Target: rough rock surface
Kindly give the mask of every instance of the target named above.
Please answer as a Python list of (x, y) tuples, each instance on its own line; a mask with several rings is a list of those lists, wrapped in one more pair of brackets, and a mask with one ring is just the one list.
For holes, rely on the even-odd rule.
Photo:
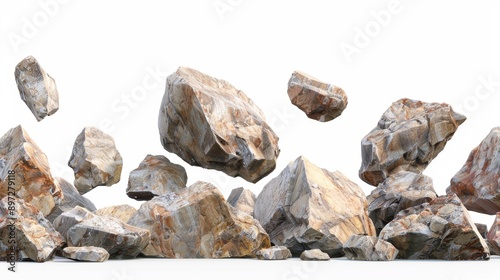
[(393, 244), (399, 251), (398, 258), (407, 259), (431, 259), (454, 260), (480, 260), (489, 259), (490, 253), (487, 245), (472, 221), (467, 210), (458, 197), (454, 193), (446, 196), (441, 196), (428, 203), (406, 209), (397, 214), (394, 220), (387, 224), (378, 237)]
[(145, 159), (140, 163), (139, 167), (132, 171), (129, 176), (128, 187), (126, 191), (127, 195), (132, 198), (138, 200), (149, 200), (156, 196), (167, 194), (169, 192), (174, 192), (186, 187), (187, 179), (187, 175), (185, 170), (182, 166), (170, 162), (165, 156), (159, 155), (155, 156), (151, 155), (147, 155)]
[(110, 217), (115, 218), (125, 223), (129, 222), (128, 221), (136, 211), (137, 209), (127, 204), (123, 204), (121, 205), (111, 206), (98, 209), (93, 213), (99, 216)]
[(491, 249), (493, 249), (493, 250), (496, 255), (500, 255), (500, 212), (497, 212), (495, 220), (489, 231), (487, 235), (487, 239)]
[(255, 183), (274, 170), (279, 153), (278, 138), (266, 122), (264, 114), (242, 91), (237, 89), (228, 82), (214, 78), (190, 68), (180, 67), (176, 72), (167, 78), (167, 84), (159, 115), (159, 129), (162, 146), (168, 151), (176, 154), (190, 165), (219, 170), (233, 177), (239, 176), (248, 181)]
[(318, 249), (312, 249), (310, 250), (306, 250), (301, 253), (300, 258), (302, 260), (322, 261), (325, 261), (330, 259), (329, 255), (325, 253)]
[(170, 193), (164, 196), (159, 196), (143, 204), (131, 218), (129, 224), (149, 230), (152, 234), (150, 243), (142, 254), (153, 257), (182, 258), (210, 258), (253, 257), (259, 249), (271, 247), (269, 238), (258, 222), (245, 213), (237, 210), (229, 205), (215, 186), (204, 182), (197, 182), (192, 185), (175, 193)]
[(58, 93), (54, 79), (45, 72), (35, 58), (31, 56), (28, 56), (17, 65), (15, 69), (15, 78), (20, 94), (21, 98), (26, 104), (38, 121), (40, 121), (46, 117), (55, 113), (59, 107), (59, 98)]
[(278, 176), (265, 185), (256, 200), (254, 211), (254, 216), (259, 221), (271, 238), (271, 242), (275, 245), (288, 247), (293, 254), (299, 254), (308, 249), (319, 249), (333, 257), (342, 255), (342, 246), (352, 234), (362, 234), (375, 235), (375, 230), (372, 221), (368, 218), (366, 197), (361, 188), (338, 171), (330, 172), (314, 165), (303, 157), (299, 157), (288, 165)]
[(115, 145), (114, 139), (100, 130), (94, 127), (86, 127), (77, 137), (73, 147), (72, 153), (68, 165), (74, 170), (75, 178), (74, 184), (78, 191), (82, 194), (86, 193), (96, 187), (105, 185), (110, 186), (120, 181), (122, 166), (122, 158)]
[(67, 247), (63, 249), (62, 254), (63, 257), (79, 261), (94, 262), (103, 262), (109, 259), (109, 254), (104, 248), (92, 246), (88, 246), (84, 247)]
[(61, 214), (72, 209), (77, 206), (80, 206), (90, 211), (95, 211), (96, 209), (95, 205), (87, 198), (79, 194), (78, 190), (70, 183), (64, 179), (59, 177), (55, 177), (55, 182), (60, 188), (62, 192), (63, 196), (62, 200), (55, 208), (49, 216), (47, 216), (47, 219), (52, 222)]
[(357, 235), (352, 235), (349, 239), (344, 245), (343, 249), (347, 258), (351, 260), (376, 261), (391, 261), (395, 259), (398, 254), (398, 250), (390, 243), (373, 236)]
[(429, 103), (404, 98), (394, 102), (382, 116), (375, 128), (361, 140), (362, 162), (359, 174), (361, 179), (369, 184), (376, 186), (381, 183), (389, 176), (403, 170), (421, 173), (427, 166), (444, 148), (446, 144), (452, 137), (460, 124), (465, 121), (466, 117), (453, 111), (449, 104)]
[(274, 247), (259, 250), (256, 254), (257, 259), (264, 260), (284, 260), (288, 258), (292, 257), (292, 255), (290, 251), (287, 247), (283, 246), (272, 246)]
[(327, 122), (334, 119), (340, 115), (346, 107), (348, 102), (348, 98), (343, 89), (320, 81), (302, 72), (295, 71), (292, 75), (288, 83), (288, 94), (292, 103), (306, 114), (309, 118), (323, 122)]
[(240, 187), (232, 190), (227, 200), (228, 203), (232, 206), (239, 210), (244, 212), (252, 216), (256, 198), (255, 194), (253, 193), (249, 190), (242, 187)]

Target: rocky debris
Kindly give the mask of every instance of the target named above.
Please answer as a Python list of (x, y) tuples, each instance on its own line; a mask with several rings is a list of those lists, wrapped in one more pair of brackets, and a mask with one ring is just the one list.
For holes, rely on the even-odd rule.
[(248, 181), (255, 183), (273, 171), (280, 151), (278, 145), (278, 137), (265, 121), (265, 117), (262, 111), (242, 92), (226, 81), (217, 79), (190, 68), (182, 67), (167, 78), (167, 84), (159, 115), (159, 129), (162, 146), (168, 151), (176, 154), (191, 165), (211, 169), (215, 169), (234, 177), (239, 176)]
[(333, 85), (322, 82), (302, 72), (294, 71), (288, 83), (288, 95), (292, 103), (306, 114), (309, 118), (323, 122), (327, 122), (336, 118), (341, 115), (348, 103), (348, 99), (343, 89)]
[(292, 255), (290, 251), (287, 247), (283, 246), (272, 246), (274, 247), (259, 250), (256, 254), (257, 259), (264, 260), (284, 260), (288, 258), (292, 257)]
[(35, 58), (31, 56), (28, 56), (17, 65), (15, 69), (15, 78), (20, 94), (21, 98), (26, 104), (38, 121), (40, 121), (47, 116), (53, 115), (59, 108), (59, 98), (55, 80), (49, 75), (43, 69)]
[(242, 187), (238, 187), (240, 188), (233, 189), (230, 194), (227, 200), (228, 203), (232, 206), (239, 210), (244, 212), (252, 216), (253, 216), (253, 211), (256, 198), (255, 194), (253, 193), (249, 190)]
[(55, 219), (53, 224), (57, 231), (59, 231), (66, 240), (68, 246), (73, 247), (79, 247), (92, 246), (101, 247), (108, 251), (111, 259), (126, 259), (135, 257), (148, 245), (150, 238), (150, 233), (146, 230), (131, 226), (113, 218), (99, 216), (77, 205), (74, 209), (63, 213)]
[(155, 156), (151, 155), (147, 155), (145, 159), (140, 164), (138, 168), (132, 171), (129, 176), (128, 187), (126, 192), (129, 197), (138, 200), (149, 200), (156, 196), (167, 194), (169, 192), (174, 192), (186, 187), (187, 179), (187, 175), (185, 170), (182, 166), (170, 162), (165, 156), (159, 155)]
[[(44, 216), (48, 216), (60, 202), (63, 196), (59, 186), (55, 183), (50, 171), (47, 157), (21, 126), (18, 126), (11, 129), (0, 138), (0, 198), (8, 196), (9, 187), (14, 188), (16, 196), (23, 199), (42, 212)], [(16, 174), (12, 174), (8, 171), (12, 171)]]
[(98, 186), (110, 186), (119, 182), (122, 169), (122, 158), (115, 145), (114, 139), (100, 130), (94, 127), (86, 127), (76, 138), (68, 165), (74, 170), (75, 178), (74, 184), (80, 194), (84, 194)]
[(312, 249), (310, 250), (306, 250), (301, 253), (300, 258), (302, 260), (309, 261), (307, 260), (316, 261), (325, 261), (330, 259), (329, 255), (325, 253), (318, 249)]
[(63, 198), (61, 202), (55, 207), (53, 212), (46, 218), (52, 222), (61, 214), (72, 209), (77, 206), (80, 206), (90, 211), (95, 211), (96, 209), (95, 205), (87, 198), (81, 195), (76, 188), (70, 183), (64, 179), (59, 177), (55, 177), (55, 182), (60, 188), (63, 194)]
[(428, 103), (404, 98), (393, 103), (384, 113), (375, 128), (361, 140), (362, 163), (359, 173), (361, 179), (369, 184), (376, 186), (381, 183), (388, 177), (402, 170), (412, 171), (420, 174), (427, 166), (444, 148), (446, 144), (452, 137), (460, 124), (465, 121), (466, 117), (453, 111), (450, 105), (443, 103)]
[(380, 239), (374, 236), (358, 235), (352, 235), (349, 239), (344, 245), (343, 249), (346, 257), (351, 260), (374, 261), (391, 261), (395, 259), (398, 254), (398, 250), (390, 243)]
[(487, 236), (488, 243), (494, 254), (499, 255), (500, 255), (500, 212), (497, 212), (495, 220), (488, 233)]
[(487, 238), (488, 228), (487, 230), (487, 225), (479, 223), (475, 223), (475, 225), (477, 229), (481, 236), (485, 239)]
[(109, 259), (109, 254), (104, 248), (92, 246), (87, 246), (83, 247), (67, 247), (63, 249), (62, 254), (63, 257), (79, 261), (94, 262), (103, 262)]
[(371, 193), (367, 198), (369, 204), (368, 209), (369, 215), (373, 222), (378, 234), (386, 224), (393, 220), (395, 215), (401, 211), (407, 208), (431, 201), (437, 197), (437, 195), (433, 187), (433, 183), (432, 178), (424, 175), (406, 171), (402, 171), (389, 177), (375, 189)]
[(451, 194), (446, 196), (441, 196), (428, 203), (406, 209), (397, 214), (393, 221), (386, 225), (379, 235), (380, 238), (393, 244), (399, 251), (398, 258), (405, 259), (430, 259), (453, 260), (485, 260), (489, 259), (490, 253), (487, 245), (472, 221), (467, 210), (455, 194)]
[(257, 198), (254, 210), (254, 217), (259, 221), (271, 238), (271, 242), (275, 245), (288, 247), (293, 254), (299, 254), (308, 249), (320, 249), (333, 257), (342, 255), (342, 246), (352, 234), (360, 234), (375, 235), (375, 230), (372, 221), (368, 218), (366, 197), (361, 188), (338, 171), (331, 172), (316, 166), (303, 157), (299, 157), (288, 165), (278, 176), (270, 181), (263, 189)]
[(144, 255), (152, 257), (183, 258), (217, 258), (240, 257), (253, 257), (259, 249), (271, 247), (269, 238), (258, 222), (249, 215), (230, 206), (215, 186), (204, 182), (197, 182), (189, 187), (174, 193), (156, 197), (149, 201), (142, 204), (138, 211), (129, 219), (129, 224), (149, 230), (152, 234), (150, 243), (143, 252)]
[(111, 206), (102, 208), (95, 211), (93, 213), (99, 216), (115, 218), (125, 223), (129, 222), (128, 221), (136, 211), (137, 209), (127, 204), (123, 204), (121, 205)]

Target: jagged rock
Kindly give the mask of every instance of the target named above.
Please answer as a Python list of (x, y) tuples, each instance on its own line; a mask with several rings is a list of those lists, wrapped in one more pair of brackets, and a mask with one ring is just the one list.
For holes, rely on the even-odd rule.
[(253, 257), (259, 249), (271, 247), (269, 238), (258, 222), (248, 215), (230, 206), (215, 186), (204, 182), (197, 182), (191, 186), (174, 193), (156, 197), (148, 202), (143, 203), (139, 209), (129, 220), (129, 224), (149, 230), (152, 235), (150, 245), (143, 251), (144, 255), (154, 257), (181, 258), (210, 258)]
[(465, 121), (466, 117), (453, 111), (449, 104), (429, 103), (404, 98), (394, 102), (382, 116), (377, 125), (370, 133), (363, 138), (361, 143), (362, 163), (359, 173), (361, 179), (369, 184), (376, 186), (381, 183), (388, 177), (402, 170), (412, 171), (420, 174), (427, 166), (444, 148), (446, 144), (452, 137), (460, 124)]
[(399, 251), (398, 258), (407, 259), (431, 259), (454, 260), (485, 260), (489, 259), (490, 253), (487, 245), (472, 221), (467, 210), (455, 194), (451, 194), (446, 196), (441, 196), (428, 203), (406, 209), (397, 214), (394, 220), (387, 224), (378, 237), (393, 244)]
[(36, 59), (32, 56), (28, 56), (17, 65), (15, 69), (15, 78), (20, 94), (21, 98), (26, 104), (38, 121), (40, 121), (47, 116), (54, 114), (59, 108), (59, 98), (55, 80), (44, 71)]
[(300, 258), (301, 260), (305, 260), (305, 261), (309, 260), (316, 261), (325, 261), (330, 259), (329, 255), (325, 253), (318, 249), (313, 249), (309, 250), (306, 250), (301, 253)]
[(147, 155), (145, 159), (140, 163), (139, 167), (131, 172), (129, 176), (128, 187), (126, 192), (129, 197), (138, 200), (149, 200), (156, 196), (167, 194), (169, 192), (174, 192), (186, 187), (187, 179), (187, 175), (185, 169), (180, 165), (172, 163), (164, 156), (159, 155), (157, 156)]
[(63, 249), (62, 254), (63, 257), (79, 261), (94, 262), (103, 262), (109, 259), (109, 254), (104, 248), (92, 246), (87, 246), (83, 247), (67, 247)]
[(95, 211), (93, 213), (99, 216), (110, 217), (115, 218), (125, 223), (129, 222), (128, 221), (136, 211), (136, 210), (138, 210), (131, 206), (126, 204), (122, 204), (122, 205), (111, 206), (102, 208)]
[(433, 187), (433, 183), (432, 178), (424, 175), (406, 171), (402, 171), (389, 177), (375, 189), (371, 193), (367, 198), (369, 204), (368, 209), (369, 215), (373, 222), (378, 234), (386, 224), (393, 220), (394, 216), (402, 210), (410, 207), (419, 205), (423, 203), (432, 201), (437, 195)]
[(375, 235), (375, 230), (372, 221), (368, 218), (366, 197), (361, 188), (338, 171), (330, 172), (314, 165), (303, 157), (299, 157), (288, 165), (278, 176), (265, 185), (256, 200), (254, 211), (254, 216), (261, 224), (269, 235), (273, 244), (288, 247), (293, 254), (299, 254), (308, 249), (320, 249), (333, 257), (342, 255), (342, 246), (352, 234), (362, 234)]
[[(52, 259), (56, 250), (58, 250), (64, 243), (62, 236), (54, 229), (52, 225), (37, 208), (31, 205), (22, 199), (18, 198), (14, 200), (4, 197), (0, 202), (0, 249), (0, 260), (5, 260), (10, 256), (11, 246), (16, 245), (18, 250), (14, 250), (15, 254), (21, 258), (28, 258), (37, 262), (44, 262)], [(16, 240), (15, 244), (11, 244), (11, 240)], [(13, 239), (9, 237), (14, 232)]]
[(398, 254), (398, 250), (390, 243), (373, 236), (357, 235), (352, 235), (349, 239), (344, 245), (343, 249), (347, 258), (351, 260), (374, 261), (391, 261), (395, 259)]
[(487, 236), (488, 243), (491, 249), (493, 249), (493, 253), (497, 255), (500, 255), (500, 212), (497, 212), (495, 220), (488, 233)]
[(264, 114), (242, 91), (237, 89), (228, 82), (214, 78), (190, 68), (182, 67), (167, 78), (167, 85), (160, 110), (159, 117), (159, 129), (162, 146), (168, 151), (176, 154), (191, 165), (211, 169), (215, 169), (234, 177), (239, 176), (248, 181), (255, 183), (274, 170), (279, 153), (278, 138), (266, 122)]
[(80, 194), (84, 194), (98, 186), (110, 186), (119, 182), (122, 169), (122, 158), (120, 154), (117, 150), (113, 138), (95, 127), (86, 127), (78, 136), (75, 141), (70, 159), (68, 165), (74, 170), (75, 178), (74, 184)]
[(84, 208), (77, 206), (73, 209), (63, 213), (55, 219), (53, 225), (66, 239), (67, 245), (71, 247), (77, 247), (92, 246), (101, 247), (108, 251), (111, 259), (124, 259), (136, 257), (147, 245), (150, 239), (150, 235), (149, 231), (126, 224), (114, 218), (104, 217), (96, 215)]
[(333, 85), (322, 82), (302, 72), (295, 71), (292, 75), (288, 83), (288, 95), (292, 103), (306, 114), (309, 118), (323, 122), (327, 122), (336, 118), (341, 115), (348, 103), (348, 99), (343, 89)]
[(63, 198), (61, 202), (56, 206), (54, 210), (47, 218), (51, 222), (61, 214), (72, 209), (77, 206), (80, 206), (90, 211), (95, 211), (96, 209), (95, 205), (87, 198), (79, 194), (78, 190), (70, 183), (64, 179), (59, 177), (55, 177), (55, 182), (60, 188), (63, 194)]
[(485, 239), (487, 238), (488, 228), (487, 230), (487, 225), (479, 223), (475, 223), (475, 225), (477, 229), (481, 236)]
[[(50, 171), (47, 157), (21, 126), (18, 126), (9, 130), (0, 140), (0, 198), (8, 196), (9, 188), (9, 181), (14, 182), (10, 184), (11, 190), (15, 187), (15, 195), (23, 199), (42, 212), (45, 216), (49, 215), (60, 202), (63, 196), (59, 186), (55, 183)], [(9, 170), (16, 172), (9, 176)]]
[(232, 206), (239, 210), (244, 212), (252, 216), (253, 216), (253, 211), (256, 198), (255, 194), (253, 193), (249, 190), (242, 187), (240, 187), (232, 190), (227, 200), (228, 203)]
[(264, 260), (284, 260), (288, 258), (292, 257), (292, 255), (290, 251), (287, 247), (283, 246), (272, 246), (274, 247), (259, 250), (256, 254), (257, 259)]

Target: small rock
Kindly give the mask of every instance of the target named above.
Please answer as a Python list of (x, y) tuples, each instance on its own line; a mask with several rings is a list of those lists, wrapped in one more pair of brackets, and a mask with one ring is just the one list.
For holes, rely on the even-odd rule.
[(391, 261), (395, 259), (398, 254), (398, 250), (390, 243), (380, 239), (374, 236), (354, 235), (349, 238), (349, 239), (344, 245), (343, 249), (347, 258), (351, 260), (374, 261)]
[(66, 258), (75, 260), (79, 261), (94, 262), (103, 262), (109, 259), (109, 254), (104, 248), (92, 246), (87, 246), (85, 247), (67, 247), (63, 249), (62, 256)]
[(95, 211), (96, 209), (95, 205), (87, 198), (79, 194), (78, 190), (69, 182), (62, 178), (56, 177), (55, 182), (61, 189), (63, 196), (62, 201), (57, 205), (54, 210), (47, 218), (51, 222), (61, 214), (72, 209), (77, 206), (80, 206), (90, 211)]
[(310, 260), (315, 261), (325, 261), (330, 259), (329, 255), (325, 253), (318, 249), (313, 249), (309, 250), (306, 250), (301, 253), (300, 258), (302, 260), (306, 260), (306, 261)]
[(128, 221), (136, 211), (136, 210), (138, 210), (131, 206), (126, 204), (122, 204), (122, 205), (111, 206), (102, 208), (95, 211), (93, 213), (99, 216), (115, 218), (125, 223), (129, 222)]
[(274, 247), (259, 250), (256, 254), (257, 259), (264, 260), (285, 260), (288, 258), (292, 257), (292, 255), (290, 251), (287, 247), (283, 246), (272, 246)]
[(496, 213), (496, 218), (487, 235), (487, 239), (490, 246), (493, 250), (493, 254), (500, 255), (500, 212)]
[(253, 211), (255, 203), (256, 197), (254, 193), (253, 193), (249, 190), (242, 187), (240, 187), (232, 190), (227, 200), (228, 203), (235, 208), (248, 214), (253, 217)]

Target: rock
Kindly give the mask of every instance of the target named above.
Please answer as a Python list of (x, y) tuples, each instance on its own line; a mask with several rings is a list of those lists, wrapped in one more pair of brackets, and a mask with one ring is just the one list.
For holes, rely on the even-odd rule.
[(150, 238), (150, 233), (146, 230), (131, 226), (122, 222), (118, 219), (100, 216), (96, 215), (84, 208), (77, 206), (73, 209), (63, 213), (55, 219), (53, 224), (56, 229), (66, 240), (68, 246), (73, 247), (79, 247), (92, 246), (101, 247), (108, 251), (111, 259), (126, 259), (135, 257), (148, 245)]
[(391, 261), (395, 259), (398, 254), (398, 250), (390, 243), (373, 236), (357, 235), (352, 235), (349, 239), (344, 245), (343, 249), (348, 260), (376, 261)]
[(348, 102), (348, 98), (343, 89), (320, 81), (302, 72), (295, 71), (292, 75), (288, 83), (288, 95), (292, 103), (306, 114), (310, 118), (324, 123), (339, 117), (346, 107)]
[(325, 253), (318, 249), (312, 249), (310, 250), (306, 250), (301, 253), (300, 258), (302, 260), (309, 261), (307, 260), (318, 261), (325, 261), (330, 259), (329, 255)]
[(230, 206), (215, 186), (204, 182), (197, 182), (191, 186), (174, 193), (156, 197), (142, 204), (138, 211), (129, 219), (129, 224), (149, 230), (152, 234), (150, 243), (142, 254), (152, 257), (181, 258), (218, 258), (241, 257), (253, 257), (259, 249), (271, 247), (269, 238), (258, 222), (248, 215)]
[(90, 211), (95, 211), (96, 209), (95, 205), (87, 198), (79, 194), (78, 190), (69, 182), (62, 178), (56, 177), (55, 182), (61, 189), (63, 196), (62, 201), (56, 206), (54, 210), (47, 218), (51, 223), (61, 214), (72, 209), (77, 206), (80, 206)]
[(75, 178), (74, 184), (80, 194), (84, 194), (98, 186), (110, 186), (119, 182), (122, 169), (122, 158), (120, 154), (117, 150), (113, 138), (98, 129), (94, 127), (86, 127), (78, 136), (75, 141), (70, 159), (68, 165), (74, 170)]
[(127, 192), (128, 197), (138, 200), (149, 200), (156, 196), (167, 194), (169, 192), (174, 192), (186, 187), (187, 179), (187, 175), (185, 169), (180, 165), (172, 163), (164, 156), (159, 155), (157, 156), (147, 155), (145, 159), (140, 163), (139, 167), (131, 172), (129, 178)]
[(460, 124), (465, 121), (466, 117), (453, 111), (449, 104), (429, 103), (404, 98), (394, 102), (382, 116), (377, 125), (370, 133), (363, 138), (361, 143), (362, 163), (359, 173), (361, 179), (369, 184), (376, 186), (381, 183), (388, 177), (402, 170), (411, 171), (420, 174), (427, 166), (444, 148), (446, 144), (452, 137)]
[(432, 178), (424, 175), (406, 171), (402, 171), (389, 177), (374, 190), (371, 193), (367, 198), (369, 204), (368, 209), (369, 215), (373, 222), (378, 234), (386, 224), (393, 220), (394, 216), (402, 210), (410, 207), (419, 205), (423, 203), (432, 201), (437, 195), (433, 187), (433, 183)]
[(111, 206), (102, 208), (95, 211), (94, 214), (98, 215), (99, 216), (110, 217), (115, 218), (125, 223), (129, 222), (128, 221), (136, 211), (136, 209), (135, 208), (131, 206), (126, 204), (122, 204), (122, 205)]
[(67, 247), (63, 249), (62, 256), (66, 258), (75, 260), (79, 261), (94, 262), (103, 262), (109, 259), (109, 254), (104, 248), (91, 246), (87, 246), (85, 247)]
[(333, 257), (342, 256), (342, 246), (352, 234), (362, 234), (375, 235), (375, 231), (372, 221), (368, 218), (366, 197), (361, 188), (338, 171), (330, 172), (314, 165), (303, 157), (299, 157), (288, 165), (278, 176), (265, 185), (256, 200), (254, 211), (254, 215), (269, 235), (273, 244), (288, 247), (293, 254), (299, 254), (308, 249), (319, 249)]
[(40, 121), (46, 117), (54, 114), (59, 108), (59, 98), (55, 80), (45, 72), (36, 59), (32, 56), (28, 56), (19, 63), (15, 69), (15, 78), (20, 94), (21, 98), (26, 104), (38, 121)]
[(485, 239), (487, 238), (488, 228), (487, 230), (487, 225), (479, 223), (475, 223), (475, 225), (477, 229), (481, 236)]
[[(48, 216), (60, 202), (63, 196), (61, 190), (52, 177), (46, 155), (42, 151), (21, 126), (18, 126), (9, 130), (0, 140), (0, 198), (8, 196), (8, 192), (14, 188), (16, 197), (23, 199), (42, 212), (44, 216)], [(10, 170), (16, 173), (9, 175)]]
[(272, 246), (274, 247), (259, 250), (256, 254), (257, 259), (264, 260), (284, 260), (288, 258), (292, 257), (292, 255), (290, 251), (287, 247), (283, 246)]
[(393, 244), (399, 251), (398, 258), (405, 259), (430, 259), (453, 260), (485, 260), (489, 259), (490, 253), (487, 245), (472, 221), (467, 210), (455, 194), (451, 194), (446, 196), (441, 196), (428, 203), (406, 209), (397, 214), (394, 220), (387, 224), (378, 237)]
[(495, 220), (488, 233), (487, 236), (488, 243), (493, 250), (492, 254), (493, 253), (497, 255), (500, 255), (500, 212), (497, 212)]
[(253, 193), (249, 190), (242, 187), (240, 187), (232, 190), (227, 200), (228, 203), (235, 208), (248, 214), (253, 217), (253, 211), (256, 198), (255, 194)]
[(162, 146), (168, 151), (174, 153), (191, 165), (221, 171), (233, 177), (239, 176), (248, 181), (255, 183), (273, 171), (280, 151), (278, 145), (278, 138), (266, 122), (264, 114), (242, 91), (237, 89), (228, 82), (214, 78), (190, 68), (180, 67), (177, 71), (168, 77), (166, 91), (162, 101), (159, 117), (159, 129)]

